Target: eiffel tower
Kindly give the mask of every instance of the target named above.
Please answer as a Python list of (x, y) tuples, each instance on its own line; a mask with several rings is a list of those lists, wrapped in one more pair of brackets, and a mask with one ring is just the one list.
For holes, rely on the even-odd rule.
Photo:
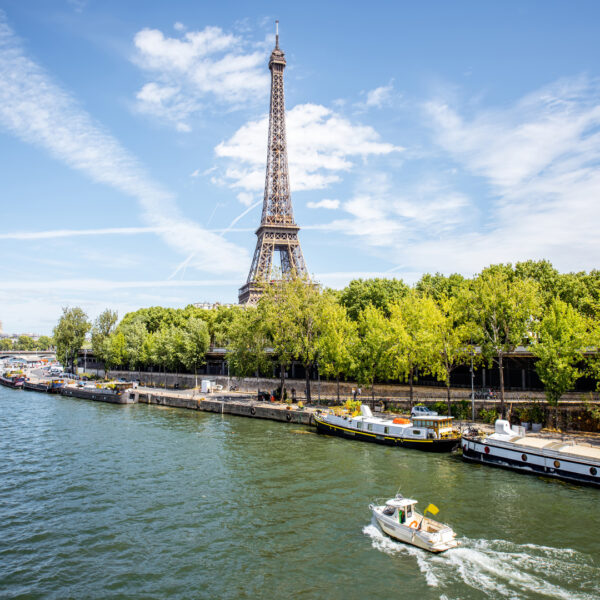
[[(286, 63), (283, 51), (279, 47), (278, 21), (276, 21), (276, 45), (270, 56), (269, 67), (271, 74), (271, 91), (266, 178), (261, 223), (256, 232), (257, 242), (252, 263), (246, 283), (239, 291), (239, 304), (255, 304), (261, 295), (264, 283), (283, 279), (294, 275), (309, 278), (298, 237), (299, 228), (294, 221), (289, 182), (286, 136), (283, 74)], [(278, 269), (273, 263), (273, 257), (276, 250), (280, 255), (280, 272), (274, 272)]]

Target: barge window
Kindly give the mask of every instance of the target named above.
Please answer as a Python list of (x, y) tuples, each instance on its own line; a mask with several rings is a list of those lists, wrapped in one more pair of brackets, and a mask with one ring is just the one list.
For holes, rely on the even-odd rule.
[(591, 467), (590, 470), (591, 475), (595, 476), (597, 473), (597, 469), (595, 467)]
[(390, 427), (386, 426), (384, 428), (384, 433), (387, 434), (389, 433), (389, 428)]
[(421, 431), (419, 430), (415, 430), (417, 429), (413, 430), (413, 435), (420, 435), (421, 433)]
[(371, 432), (373, 427), (371, 423), (368, 423), (367, 425), (367, 429)]
[(361, 429), (362, 427), (362, 423), (359, 421), (358, 420), (356, 425), (358, 429)]

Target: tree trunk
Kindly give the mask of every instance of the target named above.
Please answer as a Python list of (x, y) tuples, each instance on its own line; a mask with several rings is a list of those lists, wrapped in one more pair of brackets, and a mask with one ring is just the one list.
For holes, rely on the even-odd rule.
[(500, 383), (500, 397), (501, 403), (500, 407), (501, 413), (501, 418), (504, 419), (505, 417), (504, 389), (504, 384), (503, 361), (503, 354), (501, 351), (498, 356), (499, 375)]
[(446, 383), (447, 389), (447, 398), (448, 412), (448, 416), (451, 416), (451, 393), (449, 376)]
[(411, 366), (409, 372), (409, 384), (410, 388), (409, 395), (409, 402), (411, 411), (412, 411), (413, 403), (414, 383), (413, 378), (414, 380), (413, 371), (414, 371), (413, 366)]
[(337, 401), (339, 405), (340, 399), (340, 380), (339, 375), (338, 373), (337, 380)]
[(311, 397), (310, 376), (310, 366), (305, 366), (305, 370), (306, 392), (306, 401), (308, 405), (311, 401)]

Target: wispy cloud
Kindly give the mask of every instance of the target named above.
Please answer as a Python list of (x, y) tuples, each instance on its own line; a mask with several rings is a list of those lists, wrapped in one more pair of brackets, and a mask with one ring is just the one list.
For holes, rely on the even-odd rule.
[[(354, 123), (322, 105), (302, 104), (294, 107), (287, 113), (287, 137), (291, 185), (293, 190), (321, 189), (340, 180), (340, 173), (352, 170), (353, 159), (385, 155), (404, 150), (400, 147), (380, 140), (379, 134), (372, 127)], [(268, 130), (268, 115), (259, 120), (246, 123), (228, 140), (221, 142), (215, 149), (216, 156), (230, 160), (222, 178), (215, 180), (249, 191), (259, 191), (264, 185), (264, 168)]]
[(179, 35), (171, 38), (158, 29), (143, 29), (134, 36), (136, 52), (133, 61), (152, 77), (137, 93), (137, 106), (140, 111), (171, 123), (180, 131), (191, 131), (190, 117), (196, 113), (209, 109), (215, 100), (228, 108), (241, 106), (265, 97), (268, 91), (269, 77), (265, 69), (266, 51), (264, 44), (253, 44), (240, 36), (225, 32), (219, 27), (209, 26), (200, 31), (187, 31), (180, 22), (175, 28)]
[(97, 279), (75, 278), (71, 279), (56, 279), (45, 281), (20, 281), (14, 280), (2, 282), (2, 291), (25, 291), (30, 290), (39, 292), (40, 289), (49, 290), (67, 290), (71, 293), (75, 291), (100, 291), (104, 292), (113, 290), (124, 289), (186, 288), (239, 285), (240, 281), (236, 279), (177, 280), (129, 281), (120, 281)]
[(394, 93), (393, 80), (387, 85), (378, 87), (363, 93), (366, 96), (364, 100), (355, 104), (358, 109), (365, 110), (372, 108), (383, 108), (391, 105), (393, 99)]
[(340, 201), (337, 199), (325, 199), (318, 201), (311, 201), (307, 202), (307, 208), (318, 209), (320, 208), (332, 210), (338, 209), (340, 205)]
[(187, 254), (195, 252), (195, 267), (208, 271), (223, 271), (240, 272), (241, 267), (247, 260), (247, 251), (183, 218), (175, 205), (172, 194), (153, 181), (136, 159), (112, 136), (91, 118), (71, 96), (58, 86), (44, 70), (25, 54), (20, 43), (0, 12), (0, 125), (22, 140), (43, 149), (68, 166), (85, 174), (93, 181), (105, 184), (137, 200), (143, 208), (145, 217), (151, 227), (159, 228), (163, 239), (176, 250)]
[(69, 230), (65, 229), (59, 230), (35, 231), (29, 232), (20, 232), (0, 233), (0, 239), (27, 240), (62, 238), (85, 236), (124, 235), (153, 234), (167, 232), (169, 229), (158, 227), (122, 227), (120, 228), (109, 228), (78, 230)]
[(500, 108), (481, 108), (467, 117), (443, 98), (430, 102), (425, 107), (433, 129), (435, 141), (468, 172), (481, 178), (489, 185), (491, 201), (485, 212), (489, 217), (482, 227), (457, 238), (443, 241), (426, 240), (413, 254), (427, 261), (436, 253), (444, 263), (450, 261), (463, 271), (476, 271), (487, 263), (532, 258), (548, 258), (563, 270), (597, 268), (600, 258), (600, 238), (597, 233), (597, 225), (600, 220), (600, 206), (597, 201), (600, 196), (600, 83), (583, 78), (561, 80), (527, 95), (512, 106)]

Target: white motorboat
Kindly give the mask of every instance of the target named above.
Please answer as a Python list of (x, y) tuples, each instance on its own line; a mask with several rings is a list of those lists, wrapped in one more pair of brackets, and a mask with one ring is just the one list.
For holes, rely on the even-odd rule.
[[(396, 540), (416, 546), (434, 553), (438, 553), (456, 547), (460, 544), (456, 539), (456, 534), (449, 526), (436, 521), (419, 513), (415, 510), (416, 500), (405, 498), (399, 494), (382, 505), (369, 504), (370, 508), (381, 529), (388, 535)], [(438, 510), (435, 506), (430, 504), (424, 511), (436, 514)]]

